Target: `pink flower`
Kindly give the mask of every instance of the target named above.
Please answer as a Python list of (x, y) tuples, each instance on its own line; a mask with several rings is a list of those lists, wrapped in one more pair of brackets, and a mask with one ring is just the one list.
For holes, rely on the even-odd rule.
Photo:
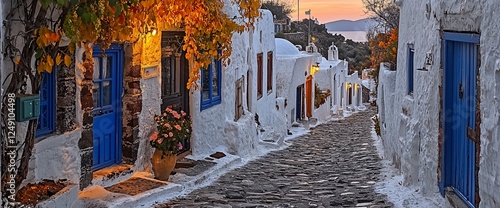
[(179, 141), (178, 145), (178, 149), (181, 150), (183, 149), (183, 147), (181, 143)]
[(168, 138), (170, 136), (167, 134), (162, 135), (166, 138)]
[(171, 128), (171, 125), (167, 123), (166, 123), (163, 125), (167, 128)]
[(177, 113), (176, 112), (173, 116), (175, 117), (173, 118), (179, 119), (181, 116)]
[(158, 137), (158, 132), (155, 132), (151, 135), (150, 140), (152, 141), (157, 139)]
[(181, 130), (182, 129), (180, 125), (176, 125), (174, 126), (177, 130)]
[(167, 114), (165, 113), (163, 113), (163, 116), (167, 116)]
[(173, 137), (173, 133), (171, 132), (170, 132), (167, 134), (171, 137)]
[(164, 139), (160, 138), (156, 141), (160, 144), (161, 144), (163, 140)]
[(181, 110), (181, 114), (182, 116), (186, 116), (186, 113), (185, 112)]

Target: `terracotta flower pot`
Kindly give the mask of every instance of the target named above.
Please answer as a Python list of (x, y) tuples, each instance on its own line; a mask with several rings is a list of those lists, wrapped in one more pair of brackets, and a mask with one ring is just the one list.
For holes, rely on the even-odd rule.
[(164, 181), (168, 181), (169, 177), (171, 173), (175, 167), (177, 159), (177, 155), (176, 154), (168, 153), (167, 154), (162, 156), (162, 151), (156, 149), (152, 158), (152, 168), (156, 179)]

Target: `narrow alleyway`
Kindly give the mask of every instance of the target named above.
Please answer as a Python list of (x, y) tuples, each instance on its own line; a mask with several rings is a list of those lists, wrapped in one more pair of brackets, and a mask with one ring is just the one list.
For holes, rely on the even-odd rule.
[(371, 117), (376, 113), (373, 107), (365, 111), (353, 115), (341, 121), (334, 121), (318, 126), (307, 135), (292, 140), (293, 145), (284, 150), (273, 152), (225, 175), (211, 185), (193, 192), (185, 197), (171, 201), (158, 207), (300, 207), (393, 207), (385, 196), (375, 193), (373, 186), (378, 179), (381, 167), (377, 153), (370, 133), (372, 125)]

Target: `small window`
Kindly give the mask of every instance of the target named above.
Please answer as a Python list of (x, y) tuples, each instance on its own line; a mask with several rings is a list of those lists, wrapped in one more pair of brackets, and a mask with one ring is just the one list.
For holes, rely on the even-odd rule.
[(243, 99), (242, 101), (243, 93), (243, 88), (244, 78), (242, 77), (236, 81), (236, 85), (235, 106), (235, 121), (236, 121), (244, 114), (243, 111)]
[(262, 97), (263, 93), (263, 53), (259, 53), (258, 55), (257, 53), (257, 65), (258, 69), (257, 70), (257, 95), (258, 99)]
[(40, 88), (39, 96), (40, 100), (40, 114), (38, 120), (38, 124), (36, 133), (36, 137), (40, 137), (55, 132), (55, 118), (56, 92), (55, 88), (56, 84), (55, 77), (56, 72), (55, 67), (51, 73), (43, 72), (43, 79)]
[(413, 94), (414, 86), (414, 49), (412, 45), (409, 45), (408, 50), (408, 66), (407, 80), (408, 86), (407, 92), (410, 96), (411, 95)]
[(268, 93), (270, 93), (272, 92), (273, 78), (273, 52), (271, 51), (268, 52), (267, 67), (267, 89)]
[(201, 110), (209, 108), (213, 106), (221, 103), (221, 70), (222, 72), (221, 60), (217, 60), (213, 59), (211, 64), (209, 65), (207, 69), (201, 69), (201, 84), (202, 88), (201, 103)]

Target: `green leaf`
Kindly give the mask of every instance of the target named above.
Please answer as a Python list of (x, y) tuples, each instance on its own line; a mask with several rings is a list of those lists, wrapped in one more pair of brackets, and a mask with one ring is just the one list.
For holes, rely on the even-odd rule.
[(91, 23), (91, 15), (90, 13), (86, 13), (86, 12), (82, 14), (81, 17), (82, 21), (86, 24)]
[(70, 0), (70, 4), (73, 6), (77, 4), (78, 2), (78, 0)]
[(116, 0), (109, 0), (109, 5), (113, 7), (114, 6), (116, 5)]
[(60, 7), (65, 5), (66, 1), (67, 0), (58, 0), (56, 1), (58, 6), (60, 6)]
[(42, 56), (42, 49), (38, 48), (40, 49), (37, 49), (35, 54), (35, 58), (38, 59)]
[(96, 14), (92, 13), (90, 15), (91, 22), (92, 22), (96, 21), (98, 17), (97, 16)]
[(121, 5), (117, 5), (116, 8), (115, 17), (118, 17), (120, 15), (122, 8), (122, 6)]
[(78, 7), (77, 11), (77, 15), (81, 17), (83, 14), (85, 12), (83, 7)]

